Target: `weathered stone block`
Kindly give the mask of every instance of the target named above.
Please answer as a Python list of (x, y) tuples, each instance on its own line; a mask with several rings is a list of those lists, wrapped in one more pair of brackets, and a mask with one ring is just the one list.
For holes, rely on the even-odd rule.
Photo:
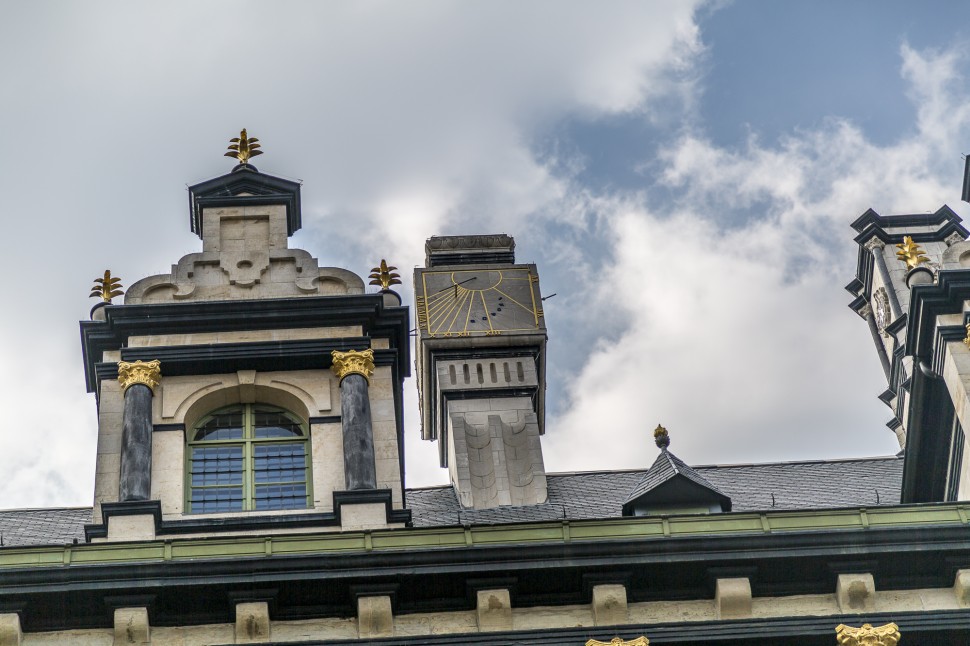
[(271, 638), (271, 626), (268, 603), (264, 601), (258, 602), (242, 602), (236, 604), (235, 627), (235, 642), (244, 644), (269, 642)]
[(716, 584), (715, 603), (716, 614), (719, 619), (745, 618), (752, 616), (752, 596), (749, 578), (727, 578), (717, 580)]
[(119, 608), (114, 610), (114, 621), (113, 642), (114, 646), (127, 646), (133, 644), (151, 644), (151, 632), (147, 608)]
[(477, 591), (477, 619), (479, 630), (486, 631), (512, 630), (512, 616), (510, 594), (507, 589), (492, 589)]
[(595, 626), (621, 624), (628, 622), (627, 599), (626, 587), (621, 584), (605, 584), (592, 587), (592, 610)]
[(358, 597), (358, 632), (360, 638), (380, 637), (393, 635), (393, 617), (390, 596), (376, 596), (372, 597)]
[(867, 572), (863, 574), (842, 574), (838, 576), (836, 595), (840, 610), (845, 613), (851, 612), (858, 613), (874, 610), (875, 602), (875, 589), (873, 576)]
[(959, 570), (956, 574), (953, 589), (957, 602), (960, 607), (970, 607), (970, 570)]
[(4, 613), (0, 615), (0, 646), (21, 646), (23, 637), (19, 615), (15, 613)]

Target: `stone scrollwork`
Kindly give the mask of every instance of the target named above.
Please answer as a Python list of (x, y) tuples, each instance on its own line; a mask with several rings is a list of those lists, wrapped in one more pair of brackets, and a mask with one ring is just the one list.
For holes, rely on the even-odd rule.
[(894, 622), (874, 628), (871, 624), (864, 624), (858, 628), (852, 627), (842, 624), (836, 627), (837, 642), (842, 646), (896, 646), (901, 637), (898, 627)]
[(888, 336), (885, 329), (890, 323), (890, 308), (888, 295), (884, 287), (880, 287), (873, 295), (871, 303), (876, 324), (879, 331)]
[(613, 638), (608, 642), (604, 642), (592, 639), (588, 640), (585, 646), (649, 646), (649, 640), (645, 637), (642, 636), (632, 640), (624, 640), (618, 637)]
[(160, 381), (160, 360), (144, 361), (139, 360), (134, 362), (128, 362), (122, 361), (118, 362), (118, 379), (121, 384), (123, 392), (135, 384), (142, 384), (147, 386), (154, 392)]
[(351, 350), (346, 352), (332, 351), (332, 370), (341, 382), (347, 376), (351, 374), (358, 374), (364, 377), (369, 383), (369, 379), (374, 371), (374, 359), (373, 350), (369, 349), (361, 351)]

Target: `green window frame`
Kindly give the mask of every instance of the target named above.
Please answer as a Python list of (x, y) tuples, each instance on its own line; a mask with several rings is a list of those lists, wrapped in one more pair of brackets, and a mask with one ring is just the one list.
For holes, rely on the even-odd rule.
[(186, 461), (185, 503), (187, 513), (218, 513), (248, 511), (274, 511), (290, 509), (305, 509), (312, 506), (312, 480), (308, 425), (297, 416), (281, 408), (258, 404), (238, 404), (216, 410), (201, 419), (191, 430), (187, 444)]

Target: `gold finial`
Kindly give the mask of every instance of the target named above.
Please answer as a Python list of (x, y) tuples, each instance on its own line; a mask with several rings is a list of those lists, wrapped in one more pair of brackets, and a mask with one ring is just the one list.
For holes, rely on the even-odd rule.
[(870, 624), (864, 624), (860, 629), (841, 624), (835, 628), (838, 643), (842, 646), (896, 646), (901, 637), (898, 627), (894, 622), (878, 627), (874, 627)]
[(920, 264), (929, 262), (929, 258), (924, 255), (924, 251), (918, 244), (914, 242), (911, 236), (905, 236), (903, 243), (895, 245), (898, 250), (897, 254), (898, 259), (906, 263), (908, 269), (912, 269), (916, 267)]
[(400, 276), (395, 271), (397, 267), (387, 265), (386, 260), (382, 259), (379, 266), (372, 268), (369, 276), (372, 280), (368, 283), (371, 285), (378, 285), (384, 290), (388, 290), (391, 285), (396, 285), (401, 284)]
[(161, 377), (159, 360), (145, 361), (138, 360), (134, 362), (128, 362), (122, 361), (118, 362), (118, 379), (121, 384), (123, 392), (128, 390), (132, 385), (141, 384), (148, 386), (153, 392), (158, 385)]
[(632, 640), (624, 640), (618, 637), (613, 638), (608, 642), (603, 642), (591, 639), (587, 641), (585, 646), (649, 646), (649, 640), (645, 637), (642, 636)]
[(340, 382), (347, 376), (351, 374), (360, 374), (369, 384), (369, 378), (373, 373), (375, 367), (374, 362), (374, 356), (372, 348), (361, 351), (350, 350), (346, 352), (341, 352), (336, 350), (332, 351), (332, 370)]
[(239, 137), (230, 139), (230, 144), (224, 156), (236, 158), (240, 164), (247, 164), (252, 157), (262, 154), (261, 147), (256, 137), (248, 137), (246, 129), (242, 129)]
[(99, 297), (105, 302), (110, 304), (113, 297), (119, 296), (123, 294), (122, 286), (119, 278), (111, 276), (110, 270), (105, 270), (103, 278), (95, 278), (91, 293), (88, 297)]
[(654, 432), (655, 441), (658, 447), (665, 450), (669, 446), (670, 442), (668, 431), (661, 425), (659, 423)]

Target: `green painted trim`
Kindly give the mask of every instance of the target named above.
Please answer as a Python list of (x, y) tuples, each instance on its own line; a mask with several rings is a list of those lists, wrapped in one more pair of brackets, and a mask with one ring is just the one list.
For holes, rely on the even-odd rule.
[(93, 543), (80, 545), (0, 548), (0, 568), (35, 568), (127, 562), (181, 561), (197, 559), (229, 559), (278, 555), (306, 555), (330, 553), (430, 550), (455, 547), (594, 542), (615, 539), (666, 540), (670, 538), (727, 536), (849, 530), (859, 531), (892, 528), (967, 526), (970, 515), (970, 502), (853, 509), (712, 514), (577, 520), (463, 527), (459, 526), (302, 534), (258, 536), (170, 539), (141, 542)]

